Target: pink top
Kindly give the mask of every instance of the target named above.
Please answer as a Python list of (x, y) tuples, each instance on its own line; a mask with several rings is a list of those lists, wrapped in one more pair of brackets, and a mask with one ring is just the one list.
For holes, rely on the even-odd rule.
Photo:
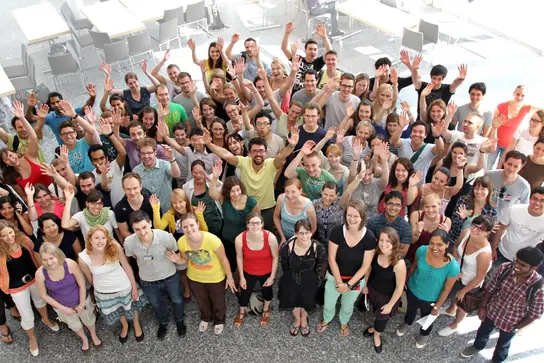
[(508, 102), (498, 104), (497, 108), (500, 114), (506, 118), (506, 122), (502, 126), (498, 128), (497, 133), (498, 140), (497, 144), (503, 148), (507, 148), (511, 141), (513, 137), (515, 132), (522, 121), (525, 117), (531, 110), (531, 106), (527, 105), (523, 106), (519, 111), (517, 116), (513, 118), (510, 118), (508, 112)]
[[(58, 217), (62, 219), (62, 216), (65, 205), (56, 200), (53, 200), (53, 201), (55, 205), (52, 213)], [(36, 211), (38, 214), (38, 216), (40, 216), (45, 213), (44, 212), (41, 208), (38, 203), (35, 203), (35, 207)]]

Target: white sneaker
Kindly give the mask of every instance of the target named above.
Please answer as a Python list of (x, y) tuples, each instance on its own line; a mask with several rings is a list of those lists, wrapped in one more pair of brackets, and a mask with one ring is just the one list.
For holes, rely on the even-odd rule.
[(438, 334), (439, 336), (446, 337), (451, 335), (458, 330), (456, 329), (458, 328), (452, 328), (449, 326), (447, 326), (439, 331)]
[(219, 324), (214, 326), (214, 333), (215, 335), (219, 335), (223, 332), (224, 326), (224, 324)]
[(208, 323), (204, 321), (200, 321), (199, 326), (199, 330), (201, 333), (206, 331), (208, 328)]
[(449, 313), (446, 308), (441, 308), (439, 312), (439, 314), (444, 315), (451, 317), (455, 317), (456, 315), (456, 313)]

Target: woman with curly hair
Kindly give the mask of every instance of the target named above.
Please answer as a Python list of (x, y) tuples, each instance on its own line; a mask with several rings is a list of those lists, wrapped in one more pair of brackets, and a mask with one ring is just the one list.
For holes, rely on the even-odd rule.
[(379, 354), (382, 350), (383, 346), (380, 336), (385, 330), (388, 320), (397, 313), (400, 302), (400, 298), (403, 292), (407, 273), (406, 265), (401, 252), (400, 236), (396, 230), (390, 227), (386, 227), (380, 232), (376, 253), (372, 261), (371, 266), (365, 277), (367, 283), (363, 290), (363, 294), (368, 294), (368, 298), (372, 305), (375, 318), (373, 326), (368, 327), (362, 334), (366, 337), (373, 336), (374, 349)]
[[(21, 232), (17, 230), (12, 223), (2, 220), (0, 223), (0, 288), (4, 294), (10, 294), (21, 316), (21, 326), (29, 338), (29, 343), (30, 353), (34, 356), (39, 355), (39, 349), (34, 330), (34, 313), (32, 307), (32, 303), (39, 312), (43, 322), (53, 331), (59, 331), (59, 325), (49, 320), (47, 312), (46, 302), (40, 297), (36, 286), (34, 277), (38, 268), (38, 264), (33, 255), (32, 251), (34, 246), (31, 240)], [(0, 322), (0, 326), (4, 341), (8, 343), (13, 341), (10, 330), (5, 324), (5, 316)], [(0, 309), (4, 310), (3, 304)]]
[(5, 220), (11, 222), (19, 230), (23, 232), (28, 236), (32, 238), (33, 234), (33, 228), (28, 215), (28, 211), (24, 211), (23, 205), (12, 196), (8, 195), (6, 196), (0, 197), (0, 220)]
[(128, 341), (129, 320), (133, 321), (135, 339), (140, 343), (144, 338), (144, 333), (140, 324), (139, 315), (147, 301), (146, 297), (138, 287), (131, 267), (121, 245), (114, 240), (106, 228), (101, 225), (95, 225), (88, 232), (85, 248), (79, 255), (79, 266), (93, 287), (97, 306), (100, 310), (107, 325), (114, 325), (120, 321), (121, 331), (119, 335), (119, 341), (123, 344)]

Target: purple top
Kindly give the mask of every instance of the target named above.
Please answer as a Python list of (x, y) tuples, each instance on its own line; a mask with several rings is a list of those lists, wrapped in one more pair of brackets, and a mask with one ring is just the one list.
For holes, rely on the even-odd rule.
[(76, 281), (74, 275), (69, 272), (66, 260), (63, 264), (65, 273), (63, 280), (55, 281), (51, 280), (46, 269), (44, 267), (43, 272), (45, 280), (45, 285), (49, 295), (59, 303), (67, 307), (73, 307), (78, 306), (80, 302), (79, 291), (79, 286)]
[[(141, 163), (141, 157), (138, 148), (135, 143), (131, 140), (127, 140), (125, 145), (127, 156), (128, 156), (131, 169), (132, 169)], [(156, 151), (156, 155), (158, 159), (169, 160), (164, 154), (164, 149), (162, 145), (158, 144)]]

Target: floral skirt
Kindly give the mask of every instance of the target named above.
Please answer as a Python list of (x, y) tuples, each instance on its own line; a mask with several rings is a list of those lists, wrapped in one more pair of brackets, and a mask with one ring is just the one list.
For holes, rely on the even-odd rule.
[(121, 316), (125, 316), (129, 320), (134, 320), (134, 311), (141, 311), (145, 305), (149, 302), (146, 296), (141, 289), (138, 288), (139, 295), (139, 299), (136, 301), (133, 300), (131, 295), (132, 287), (118, 292), (110, 293), (101, 293), (97, 291), (94, 292), (97, 306), (99, 309), (107, 325), (114, 325), (119, 322)]

